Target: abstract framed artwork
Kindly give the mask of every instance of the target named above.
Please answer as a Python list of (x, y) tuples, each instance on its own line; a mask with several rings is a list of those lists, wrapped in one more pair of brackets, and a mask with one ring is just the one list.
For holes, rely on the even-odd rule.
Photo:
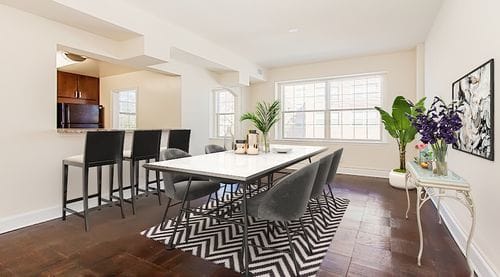
[(493, 161), (494, 159), (494, 60), (492, 59), (467, 74), (452, 84), (452, 97), (455, 109), (461, 111), (460, 116), (462, 120), (463, 126), (457, 133), (457, 141), (452, 148), (461, 151)]

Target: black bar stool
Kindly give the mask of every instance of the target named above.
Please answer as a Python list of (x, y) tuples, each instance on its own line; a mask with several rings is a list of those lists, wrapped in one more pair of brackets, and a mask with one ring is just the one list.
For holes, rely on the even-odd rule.
[(174, 148), (182, 150), (185, 152), (189, 153), (190, 136), (191, 130), (189, 129), (175, 129), (169, 131), (168, 142), (168, 148)]
[[(139, 192), (139, 162), (142, 161), (150, 162), (150, 160), (159, 161), (162, 130), (143, 130), (139, 131), (134, 131), (133, 136), (132, 150), (124, 151), (124, 160), (130, 162), (130, 181), (131, 199), (124, 201), (132, 204), (133, 215), (135, 213), (135, 197)], [(160, 175), (159, 171), (156, 171), (156, 189), (157, 191), (159, 204), (161, 205), (160, 180)], [(149, 170), (146, 168), (146, 191), (149, 191)]]
[[(110, 202), (102, 197), (102, 166), (109, 165), (110, 173), (110, 188), (113, 184), (113, 170), (115, 163), (118, 168), (118, 183), (119, 187), (121, 216), (125, 217), (123, 209), (123, 184), (122, 179), (124, 131), (93, 131), (88, 133), (87, 131), (84, 154), (69, 157), (63, 160), (63, 181), (62, 179), (63, 193), (62, 220), (66, 220), (66, 212), (70, 212), (76, 215), (84, 218), (85, 224), (85, 231), (89, 230), (88, 221), (88, 198), (98, 197), (98, 204), (99, 209), (103, 201)], [(82, 185), (83, 197), (67, 200), (68, 174), (68, 166), (73, 166), (82, 168)], [(97, 167), (97, 193), (93, 195), (88, 195), (88, 181), (89, 169), (92, 167)], [(83, 215), (76, 211), (67, 207), (67, 204), (71, 203), (83, 200)]]

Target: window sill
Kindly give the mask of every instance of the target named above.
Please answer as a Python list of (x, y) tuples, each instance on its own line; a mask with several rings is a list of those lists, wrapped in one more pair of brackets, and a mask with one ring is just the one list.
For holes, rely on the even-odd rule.
[(334, 143), (341, 144), (364, 144), (368, 145), (379, 144), (389, 144), (389, 142), (384, 140), (362, 141), (364, 140), (344, 140), (322, 139), (275, 139), (270, 142), (273, 143), (290, 143), (288, 142), (297, 143), (313, 143), (330, 144)]

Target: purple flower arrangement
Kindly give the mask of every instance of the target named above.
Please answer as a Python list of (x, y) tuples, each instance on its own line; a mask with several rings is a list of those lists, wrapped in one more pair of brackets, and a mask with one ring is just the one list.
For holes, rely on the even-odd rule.
[(412, 124), (421, 136), (421, 142), (431, 144), (436, 162), (436, 168), (435, 173), (439, 175), (447, 175), (447, 165), (446, 161), (447, 145), (457, 143), (456, 133), (463, 125), (459, 116), (460, 110), (454, 109), (453, 104), (447, 105), (440, 97), (435, 97), (429, 109), (425, 112), (418, 112), (415, 116), (409, 115), (408, 116)]
[(453, 104), (447, 105), (440, 97), (435, 97), (433, 102), (428, 110), (424, 113), (418, 113), (415, 117), (410, 116), (410, 120), (417, 131), (421, 136), (421, 141), (425, 143), (434, 144), (442, 139), (447, 144), (454, 144), (457, 140), (455, 133), (462, 127), (462, 122), (459, 116), (459, 111), (453, 108)]

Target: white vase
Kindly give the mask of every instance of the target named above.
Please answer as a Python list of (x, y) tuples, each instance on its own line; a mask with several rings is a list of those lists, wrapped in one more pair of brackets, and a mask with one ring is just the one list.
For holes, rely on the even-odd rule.
[[(389, 174), (389, 182), (392, 187), (400, 189), (405, 189), (406, 177), (406, 173), (402, 173), (392, 170)], [(412, 189), (416, 188), (414, 186), (409, 184), (408, 187), (408, 189)]]

